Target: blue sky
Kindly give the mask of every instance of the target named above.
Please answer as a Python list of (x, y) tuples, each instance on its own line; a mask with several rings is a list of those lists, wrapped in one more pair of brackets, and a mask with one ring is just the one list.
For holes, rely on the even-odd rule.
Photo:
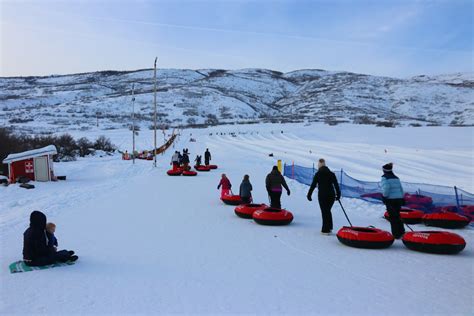
[(473, 71), (473, 1), (452, 0), (442, 1), (335, 0), (253, 1), (248, 0), (226, 1), (178, 1), (114, 1), (110, 0), (94, 1), (48, 1), (18, 1), (0, 0), (0, 76), (61, 74), (111, 69), (123, 70), (152, 67), (155, 55), (161, 68), (219, 68), (232, 69), (258, 67), (284, 71), (307, 68), (351, 71), (370, 74), (403, 77), (415, 75)]

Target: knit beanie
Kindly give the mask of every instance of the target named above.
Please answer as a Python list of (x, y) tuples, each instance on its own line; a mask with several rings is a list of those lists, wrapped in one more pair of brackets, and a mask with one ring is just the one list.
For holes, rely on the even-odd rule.
[(386, 164), (382, 167), (384, 172), (392, 172), (393, 167), (393, 163), (388, 163)]

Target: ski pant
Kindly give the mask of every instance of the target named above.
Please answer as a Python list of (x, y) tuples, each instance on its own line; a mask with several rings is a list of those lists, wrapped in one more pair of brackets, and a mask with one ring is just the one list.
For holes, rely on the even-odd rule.
[(205, 164), (207, 167), (210, 163), (210, 160), (209, 159), (205, 159)]
[(43, 266), (53, 264), (57, 262), (65, 262), (69, 260), (71, 256), (70, 252), (66, 250), (62, 250), (52, 253), (51, 255), (47, 256), (40, 257), (30, 261), (26, 262), (28, 266)]
[(401, 200), (397, 199), (388, 199), (384, 201), (389, 215), (389, 219), (391, 226), (392, 235), (397, 239), (401, 238), (405, 232), (404, 225), (400, 217), (400, 212), (402, 204)]
[(251, 196), (245, 197), (241, 196), (241, 199), (243, 203), (248, 204), (252, 202), (252, 200)]
[(318, 198), (320, 209), (321, 209), (322, 219), (323, 222), (321, 232), (325, 233), (329, 233), (333, 228), (333, 222), (331, 210), (333, 205), (335, 201), (335, 197), (331, 196), (320, 196)]
[(281, 201), (282, 191), (268, 191), (268, 192), (270, 199), (270, 206), (273, 208), (281, 209)]

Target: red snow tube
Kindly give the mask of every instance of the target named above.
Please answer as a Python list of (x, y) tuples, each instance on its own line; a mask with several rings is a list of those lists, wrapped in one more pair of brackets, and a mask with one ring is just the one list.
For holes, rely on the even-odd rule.
[(264, 209), (268, 207), (267, 205), (263, 204), (244, 204), (236, 207), (234, 211), (236, 215), (242, 218), (252, 219), (252, 216), (255, 211)]
[(229, 195), (227, 196), (221, 198), (221, 199), (225, 204), (230, 205), (238, 205), (242, 204), (242, 201), (239, 195)]
[(428, 196), (425, 196), (416, 194), (412, 195), (408, 193), (407, 192), (404, 196), (404, 199), (407, 205), (408, 204), (425, 205), (431, 205), (433, 202), (432, 198)]
[(204, 172), (210, 171), (210, 168), (207, 166), (202, 165), (198, 166), (194, 166), (194, 167), (197, 171)]
[(405, 233), (402, 239), (403, 242), (406, 247), (412, 250), (423, 252), (441, 254), (455, 254), (461, 252), (465, 248), (466, 244), (465, 240), (460, 236), (453, 233), (441, 231), (420, 231), (418, 232), (409, 232)]
[(293, 217), (292, 213), (286, 210), (282, 209), (268, 207), (263, 209), (257, 210), (254, 212), (252, 216), (255, 222), (262, 225), (270, 225), (272, 226), (287, 225), (291, 223), (294, 217)]
[(380, 200), (382, 200), (383, 196), (382, 193), (378, 193), (378, 192), (376, 193), (370, 193), (362, 194), (361, 197), (364, 198), (370, 198)]
[(182, 174), (184, 176), (196, 176), (197, 174), (197, 172), (193, 171), (183, 171)]
[(208, 168), (212, 170), (217, 169), (218, 169), (218, 166), (216, 165), (207, 165)]
[(344, 226), (338, 231), (337, 236), (338, 240), (345, 245), (352, 247), (358, 248), (379, 249), (386, 248), (392, 245), (394, 241), (394, 238), (390, 232), (384, 231), (380, 229), (369, 227), (354, 227)]
[(182, 170), (180, 169), (173, 169), (175, 170), (171, 169), (173, 170), (168, 170), (167, 173), (169, 176), (180, 176), (182, 174)]
[[(406, 208), (402, 208), (400, 212), (400, 217), (403, 222), (407, 224), (414, 224), (421, 223), (424, 215), (424, 212), (423, 212), (419, 210)], [(389, 220), (389, 213), (387, 212), (386, 211), (384, 215), (385, 219)]]
[(437, 213), (427, 214), (423, 216), (423, 221), (425, 225), (451, 229), (462, 228), (466, 226), (470, 223), (470, 219), (467, 217), (456, 213), (446, 212), (441, 213)]

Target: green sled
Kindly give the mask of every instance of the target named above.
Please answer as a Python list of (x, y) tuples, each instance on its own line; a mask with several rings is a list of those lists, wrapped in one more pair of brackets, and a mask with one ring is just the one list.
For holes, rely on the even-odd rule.
[(58, 267), (72, 265), (76, 264), (75, 263), (70, 261), (62, 263), (55, 263), (50, 265), (42, 266), (29, 266), (23, 261), (18, 261), (14, 262), (9, 265), (9, 269), (11, 273), (17, 273), (33, 271), (38, 270), (43, 270)]

